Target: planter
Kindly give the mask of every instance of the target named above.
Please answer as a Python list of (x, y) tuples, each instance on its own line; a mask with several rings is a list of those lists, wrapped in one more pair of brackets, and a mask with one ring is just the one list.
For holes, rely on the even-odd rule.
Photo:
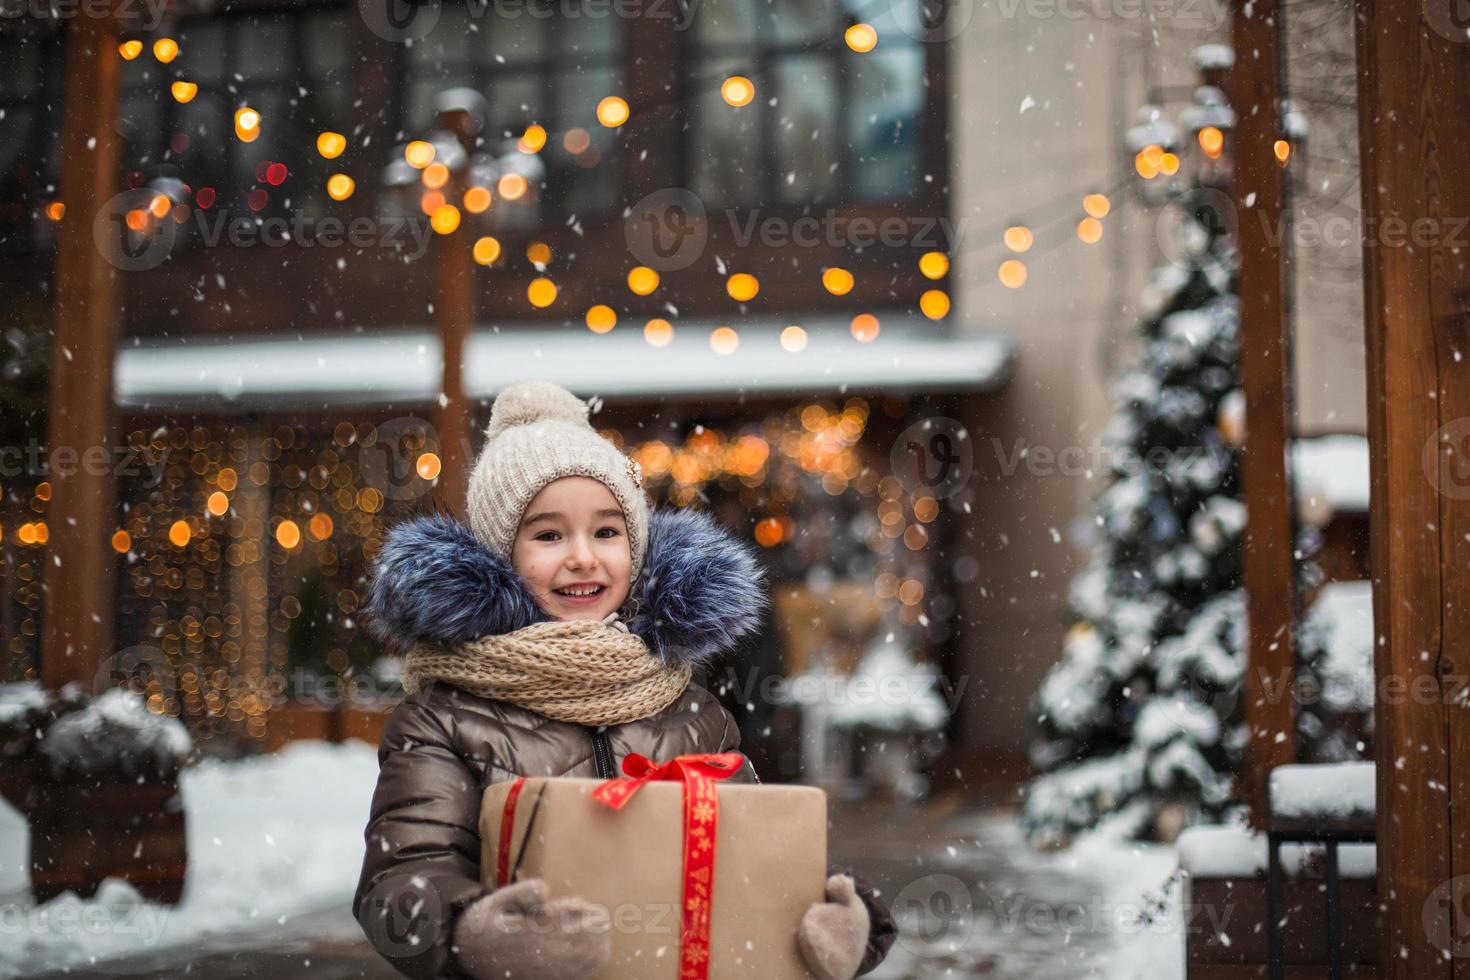
[(29, 811), (32, 890), (38, 905), (71, 889), (84, 898), (92, 896), (104, 877), (118, 877), (129, 881), (144, 898), (161, 903), (177, 903), (183, 892), (187, 863), (187, 851), (184, 811), (176, 777), (143, 779), (109, 775), (40, 780), (33, 784)]

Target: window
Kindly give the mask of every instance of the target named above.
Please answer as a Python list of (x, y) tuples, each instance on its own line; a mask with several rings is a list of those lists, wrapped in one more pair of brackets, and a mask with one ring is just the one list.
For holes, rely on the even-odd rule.
[[(214, 188), (218, 207), (238, 214), (248, 210), (248, 193), (260, 187), (269, 196), (263, 214), (282, 213), (287, 209), (310, 211), (329, 205), (324, 181), (337, 167), (314, 152), (317, 133), (329, 129), (351, 134), (354, 117), (349, 13), (341, 8), (304, 9), (287, 12), (199, 18), (185, 22), (177, 32), (186, 73), (143, 57), (125, 66), (119, 114), (124, 166), (150, 178), (160, 175), (178, 177), (194, 190)], [(261, 135), (254, 143), (242, 143), (234, 134), (234, 112), (244, 104), (261, 112)], [(188, 104), (180, 104), (170, 95), (169, 84), (178, 76), (198, 83), (197, 96)], [(276, 160), (290, 168), (287, 180), (277, 187), (268, 184), (258, 169)]]
[(564, 3), (515, 3), (500, 8), (491, 0), (476, 0), (469, 4), (446, 5), (435, 28), (427, 38), (413, 45), (409, 56), (404, 129), (409, 138), (421, 137), (432, 129), (434, 96), (449, 88), (472, 87), (486, 98), (485, 150), (493, 155), (503, 151), (534, 122), (546, 127), (552, 140), (541, 154), (547, 173), (547, 190), (542, 199), (559, 214), (605, 213), (616, 206), (620, 173), (615, 152), (616, 133), (596, 123), (596, 104), (608, 95), (621, 94), (624, 21), (615, 15), (616, 5), (601, 3), (581, 7)]
[[(920, 125), (925, 99), (926, 48), (917, 41), (921, 0), (896, 0), (888, 5), (830, 0), (706, 0), (699, 7), (684, 79), (692, 124), (686, 154), (686, 183), (708, 204), (746, 206), (775, 202), (795, 204), (847, 201), (898, 201), (910, 197), (919, 188)], [(748, 105), (734, 110), (724, 103), (720, 85), (730, 75), (745, 75), (755, 83), (756, 96)], [(845, 42), (845, 29), (860, 21), (872, 23), (882, 41), (868, 53), (853, 52)]]
[(59, 171), (61, 114), (48, 93), (60, 93), (60, 43), (57, 37), (15, 36), (0, 38), (0, 127), (0, 246), (29, 247), (33, 222), (43, 219), (39, 211), (56, 195)]

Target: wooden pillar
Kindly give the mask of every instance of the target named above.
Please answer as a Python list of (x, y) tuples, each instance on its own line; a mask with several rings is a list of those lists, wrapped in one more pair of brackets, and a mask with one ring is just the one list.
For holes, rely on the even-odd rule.
[(106, 448), (109, 466), (80, 465), (49, 474), (53, 494), (48, 507), (49, 549), (43, 580), (45, 594), (41, 671), (42, 683), (53, 688), (75, 679), (89, 686), (113, 642), (115, 556), (109, 544), (116, 518), (112, 449), (113, 365), (119, 302), (118, 275), (93, 240), (93, 222), (118, 191), (119, 142), (115, 129), (120, 63), (117, 27), (111, 19), (77, 15), (67, 23), (60, 197), (67, 210), (58, 230), (48, 422), (48, 451), (68, 450), (82, 461)]
[[(438, 436), (441, 471), (435, 493), (439, 511), (464, 519), (470, 457), (472, 410), (463, 385), (463, 358), (475, 315), (474, 291), (476, 280), (470, 241), (464, 231), (437, 237), (438, 271), (437, 319), (442, 351), (441, 393), (433, 423)], [(463, 185), (456, 177), (450, 185), (457, 188)]]
[(1466, 707), (1463, 675), (1470, 671), (1470, 384), (1470, 177), (1470, 39), (1455, 15), (1456, 0), (1360, 0), (1356, 3), (1365, 278), (1365, 328), (1371, 492), (1371, 552), (1375, 623), (1378, 892), (1384, 911), (1379, 960), (1385, 977), (1421, 980), (1470, 978), (1470, 710)]
[(1236, 6), (1233, 19), (1234, 65), (1232, 103), (1237, 115), (1234, 197), (1238, 220), (1241, 375), (1246, 404), (1246, 436), (1241, 469), (1248, 517), (1244, 538), (1243, 572), (1249, 624), (1248, 665), (1244, 684), (1245, 712), (1249, 733), (1241, 787), (1256, 826), (1264, 827), (1267, 777), (1271, 767), (1295, 761), (1295, 734), (1290, 693), (1295, 662), (1293, 627), (1295, 598), (1294, 507), (1287, 465), (1292, 408), (1288, 309), (1290, 245), (1285, 174), (1275, 155), (1275, 142), (1281, 137), (1282, 61), (1283, 26), (1281, 5), (1275, 0), (1254, 0)]

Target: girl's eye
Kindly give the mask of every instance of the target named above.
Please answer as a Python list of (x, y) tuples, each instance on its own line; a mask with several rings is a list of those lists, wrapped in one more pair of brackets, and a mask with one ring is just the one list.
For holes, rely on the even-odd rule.
[[(533, 540), (542, 541), (551, 539), (547, 536), (555, 536), (557, 532), (547, 531), (543, 531), (537, 535)], [(610, 526), (599, 529), (598, 534), (600, 534), (604, 531), (611, 532), (610, 536), (617, 536), (620, 532), (615, 528)]]

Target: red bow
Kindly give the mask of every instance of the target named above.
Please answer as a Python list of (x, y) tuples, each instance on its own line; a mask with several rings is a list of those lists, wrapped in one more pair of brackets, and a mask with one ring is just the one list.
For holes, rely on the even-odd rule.
[(707, 980), (709, 965), (709, 931), (718, 819), (718, 799), (715, 783), (734, 776), (745, 762), (741, 753), (698, 754), (678, 756), (664, 763), (655, 763), (642, 755), (631, 753), (624, 758), (622, 767), (627, 778), (615, 778), (604, 782), (592, 792), (596, 801), (619, 811), (641, 787), (652, 781), (683, 781), (684, 841), (680, 980)]

